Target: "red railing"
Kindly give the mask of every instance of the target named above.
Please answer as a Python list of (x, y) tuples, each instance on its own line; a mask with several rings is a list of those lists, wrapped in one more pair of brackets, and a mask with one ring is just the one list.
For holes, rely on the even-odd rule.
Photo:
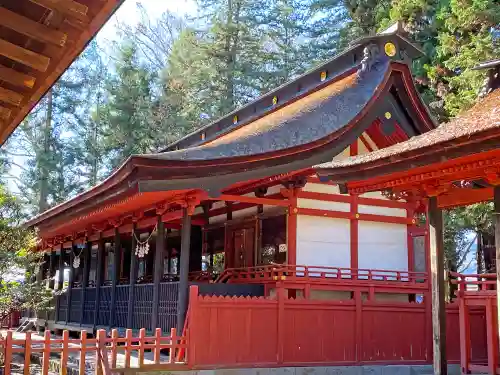
[[(7, 331), (5, 338), (0, 339), (0, 348), (4, 355), (4, 375), (12, 374), (12, 363), (16, 362), (24, 364), (25, 372), (28, 375), (33, 353), (41, 353), (41, 375), (49, 374), (50, 361), (55, 359), (50, 355), (58, 352), (60, 356), (59, 363), (62, 373), (66, 373), (66, 369), (70, 363), (79, 367), (79, 374), (85, 374), (89, 366), (95, 365), (96, 373), (108, 375), (121, 369), (140, 367), (145, 369), (153, 367), (159, 369), (158, 365), (164, 365), (168, 368), (183, 367), (186, 362), (186, 352), (187, 346), (186, 337), (178, 336), (175, 328), (171, 329), (170, 336), (162, 336), (161, 328), (156, 329), (153, 336), (146, 336), (146, 331), (143, 327), (135, 338), (131, 329), (127, 329), (124, 336), (120, 337), (117, 330), (111, 330), (111, 337), (106, 337), (106, 330), (98, 330), (96, 338), (89, 338), (86, 331), (81, 331), (81, 336), (77, 339), (69, 338), (69, 331), (63, 331), (62, 338), (51, 336), (51, 332), (46, 330), (43, 338), (35, 336), (28, 331), (23, 338), (16, 338), (14, 331)], [(146, 359), (146, 351), (152, 351), (151, 360)], [(169, 349), (169, 356), (162, 354), (162, 349)]]
[(462, 274), (454, 272), (449, 272), (451, 284), (458, 285), (458, 293), (462, 292), (470, 295), (475, 294), (494, 293), (491, 291), (496, 291), (497, 281), (497, 277), (495, 273), (477, 274)]
[(346, 282), (358, 281), (381, 282), (403, 282), (415, 284), (421, 284), (427, 282), (427, 273), (423, 272), (414, 272), (390, 270), (364, 269), (358, 269), (334, 267), (292, 265), (291, 265), (268, 265), (254, 267), (227, 269), (217, 278), (216, 282), (242, 282), (247, 283), (273, 281), (287, 281), (315, 283)]

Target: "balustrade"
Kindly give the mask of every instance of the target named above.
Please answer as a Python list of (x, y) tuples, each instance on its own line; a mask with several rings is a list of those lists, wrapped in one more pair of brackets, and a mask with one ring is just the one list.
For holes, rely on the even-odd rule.
[(82, 313), (81, 308), (82, 288), (77, 288), (73, 287), (71, 294), (71, 306), (68, 307), (69, 314), (69, 318), (68, 320), (69, 322), (80, 323)]
[(96, 288), (92, 287), (87, 287), (85, 291), (85, 301), (83, 313), (83, 318), (82, 323), (86, 325), (90, 325), (93, 324), (94, 320), (94, 316), (96, 311)]
[(111, 294), (112, 286), (101, 286), (100, 291), (99, 305), (98, 314), (97, 325), (102, 326), (106, 326), (109, 324), (110, 316), (111, 298)]

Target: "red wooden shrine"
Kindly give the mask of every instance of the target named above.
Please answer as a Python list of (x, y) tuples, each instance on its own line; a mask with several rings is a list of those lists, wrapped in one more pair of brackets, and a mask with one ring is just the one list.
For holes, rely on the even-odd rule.
[[(397, 33), (387, 33), (357, 40), (349, 49), (317, 68), (156, 153), (130, 156), (109, 178), (93, 188), (31, 219), (27, 224), (38, 228), (45, 261), (38, 277), (59, 292), (52, 311), (36, 313), (37, 325), (53, 330), (129, 328), (168, 331), (174, 327), (186, 338), (187, 362), (191, 368), (267, 366), (397, 364), (434, 364), (436, 373), (446, 373), (446, 355), (451, 362), (460, 360), (460, 348), (453, 339), (446, 350), (442, 341), (459, 333), (459, 302), (445, 303), (441, 297), (436, 299), (436, 289), (444, 296), (443, 281), (434, 275), (443, 257), (436, 249), (437, 218), (443, 199), (426, 201), (429, 191), (442, 191), (441, 185), (421, 183), (423, 177), (409, 178), (420, 166), (402, 167), (408, 179), (387, 177), (385, 165), (362, 168), (352, 181), (345, 169), (397, 149), (440, 132), (414, 86), (408, 63), (422, 55), (420, 49)], [(486, 358), (486, 317), (481, 309), (470, 308), (470, 323), (476, 328), (471, 335), (471, 365)], [(430, 207), (426, 225), (419, 225), (416, 215), (424, 207)], [(459, 164), (445, 176), (467, 173)], [(403, 181), (413, 181), (409, 190), (394, 188)], [(399, 151), (388, 157), (397, 161)], [(425, 195), (417, 187), (426, 186)]]

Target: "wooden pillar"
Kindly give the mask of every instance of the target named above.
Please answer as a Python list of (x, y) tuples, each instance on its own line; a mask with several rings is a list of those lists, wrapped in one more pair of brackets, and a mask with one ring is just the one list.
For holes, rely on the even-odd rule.
[[(470, 328), (469, 309), (465, 302), (465, 300), (462, 295), (459, 295), (459, 314), (460, 344), (460, 354), (461, 374), (469, 374), (470, 354)], [(461, 290), (460, 293), (464, 293)]]
[(437, 206), (437, 197), (429, 197), (429, 221), (430, 249), (432, 292), (432, 315), (433, 337), (433, 363), (435, 375), (447, 375), (446, 343), (446, 322), (445, 299), (444, 270), (444, 254), (443, 231), (443, 218), (441, 209)]
[(498, 366), (498, 336), (497, 338), (498, 328), (496, 311), (496, 304), (490, 297), (486, 301), (486, 317), (487, 345), (488, 367), (488, 374), (496, 375)]
[(188, 209), (183, 207), (183, 214), (181, 236), (180, 266), (179, 267), (180, 271), (178, 297), (177, 320), (177, 330), (181, 335), (183, 332), (188, 304), (188, 295), (189, 281), (188, 277), (189, 269), (190, 247), (191, 225), (191, 217), (188, 213)]
[(50, 254), (49, 261), (49, 273), (48, 288), (54, 290), (55, 288), (55, 279), (54, 281), (55, 273), (56, 257), (56, 253), (53, 249)]
[(97, 264), (96, 287), (96, 302), (94, 313), (94, 326), (97, 326), (99, 313), (100, 297), (101, 286), (103, 281), (103, 275), (104, 267), (103, 269), (104, 249), (104, 241), (102, 237), (102, 233), (100, 233), (98, 242), (97, 257)]
[(127, 328), (133, 328), (133, 308), (135, 300), (135, 286), (137, 278), (138, 266), (137, 256), (135, 254), (135, 249), (137, 245), (136, 234), (136, 222), (133, 223), (132, 232), (130, 260), (129, 288), (129, 295), (127, 315)]
[[(58, 277), (55, 290), (60, 291), (63, 289), (64, 279), (64, 255), (65, 251), (63, 247), (61, 246), (59, 258)], [(56, 301), (55, 322), (59, 321), (62, 317), (60, 315), (60, 298), (59, 295)]]
[[(170, 245), (168, 245), (167, 248), (168, 263), (167, 264), (167, 273), (169, 276), (169, 278), (171, 278), (172, 268), (172, 249)], [(169, 238), (169, 235), (171, 231), (171, 229), (167, 228), (166, 231), (166, 237)]]
[(358, 278), (359, 259), (358, 258), (359, 248), (358, 244), (359, 240), (359, 223), (358, 216), (359, 218), (358, 209), (358, 198), (356, 195), (352, 195), (351, 198), (350, 207), (351, 213), (353, 216), (350, 221), (350, 268), (355, 270), (354, 273), (353, 278)]
[(73, 266), (74, 256), (74, 245), (72, 242), (69, 255), (70, 255), (69, 262), (69, 271), (67, 299), (66, 324), (70, 321), (71, 310), (72, 298), (72, 293), (73, 285), (75, 270)]
[(497, 291), (497, 315), (493, 318), (496, 318), (495, 341), (500, 335), (500, 277), (500, 185), (494, 186), (494, 211), (495, 233), (496, 261), (496, 269), (497, 283), (496, 287)]
[(297, 203), (296, 190), (292, 188), (291, 191), (290, 202), (290, 206), (288, 207), (287, 220), (287, 264), (292, 265), (292, 266), (296, 265), (297, 245)]
[(165, 227), (161, 215), (157, 215), (157, 231), (154, 262), (153, 287), (153, 306), (151, 324), (151, 330), (153, 331), (158, 328), (159, 294), (160, 285), (161, 279), (163, 272), (163, 263), (165, 239)]
[(83, 324), (84, 316), (84, 309), (85, 305), (86, 291), (88, 284), (90, 267), (91, 259), (92, 243), (88, 240), (85, 245), (85, 249), (83, 251), (83, 273), (81, 290), (80, 313), (80, 324)]
[(111, 293), (110, 312), (108, 325), (111, 327), (115, 326), (116, 302), (116, 288), (118, 283), (120, 270), (120, 256), (121, 246), (120, 235), (118, 227), (115, 227), (114, 241), (113, 264), (113, 273)]

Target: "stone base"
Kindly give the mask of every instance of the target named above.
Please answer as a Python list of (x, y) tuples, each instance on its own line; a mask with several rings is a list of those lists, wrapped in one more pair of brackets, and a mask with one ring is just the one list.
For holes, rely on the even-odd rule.
[[(222, 369), (204, 370), (168, 371), (163, 370), (151, 371), (138, 371), (134, 373), (145, 375), (430, 375), (434, 374), (432, 365), (366, 365), (364, 366), (339, 366), (295, 367), (259, 368)], [(461, 375), (460, 368), (458, 364), (448, 365), (448, 375)]]

